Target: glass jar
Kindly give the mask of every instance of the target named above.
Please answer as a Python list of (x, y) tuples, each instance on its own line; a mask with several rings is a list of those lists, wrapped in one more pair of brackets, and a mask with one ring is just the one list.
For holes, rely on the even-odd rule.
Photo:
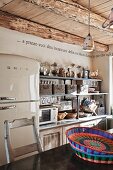
[(77, 68), (77, 76), (78, 78), (82, 78), (83, 76), (83, 67), (78, 65), (76, 68)]
[(65, 69), (61, 64), (59, 67), (58, 76), (61, 77), (65, 77)]
[(76, 70), (76, 65), (72, 63), (71, 66), (71, 77), (75, 77), (76, 79), (77, 75)]
[(45, 63), (41, 63), (40, 66), (40, 75), (46, 75), (44, 76), (49, 75), (50, 71), (50, 64), (47, 62), (43, 62)]
[(58, 74), (58, 66), (56, 62), (54, 62), (51, 66), (51, 72), (53, 76), (57, 76)]
[(66, 73), (66, 77), (71, 77), (71, 73), (70, 68), (68, 68)]

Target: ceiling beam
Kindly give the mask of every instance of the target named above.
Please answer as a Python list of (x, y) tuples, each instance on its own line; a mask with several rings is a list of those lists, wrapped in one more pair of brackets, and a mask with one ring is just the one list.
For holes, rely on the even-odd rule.
[[(31, 21), (26, 20), (13, 15), (2, 11), (0, 11), (0, 26), (3, 27), (14, 30), (24, 33), (30, 34), (47, 39), (57, 40), (58, 41), (66, 43), (78, 45), (82, 46), (83, 44), (84, 38), (65, 32), (56, 29), (50, 28), (52, 27), (47, 27), (47, 26), (36, 23), (35, 23)], [(109, 47), (106, 45), (96, 42), (95, 43), (95, 50), (100, 51), (108, 51)]]
[(0, 8), (6, 5), (12, 1), (13, 0), (4, 0), (6, 1), (0, 0)]
[[(84, 7), (79, 4), (78, 4), (72, 0), (42, 0), (23, 0), (30, 3), (32, 3), (39, 6), (44, 8), (57, 14), (64, 16), (69, 19), (73, 19), (72, 20), (83, 24), (88, 25), (88, 18), (89, 14), (88, 9)], [(109, 29), (106, 29), (102, 28), (102, 24), (105, 20), (105, 18), (93, 12), (90, 12), (90, 26), (102, 32), (106, 35), (108, 35), (112, 37), (113, 33), (113, 30)]]

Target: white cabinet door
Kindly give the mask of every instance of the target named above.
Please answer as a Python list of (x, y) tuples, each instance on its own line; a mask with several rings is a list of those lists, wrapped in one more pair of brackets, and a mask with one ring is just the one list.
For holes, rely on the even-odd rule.
[(67, 138), (66, 135), (66, 130), (67, 130), (74, 127), (79, 127), (81, 125), (79, 124), (75, 124), (71, 125), (65, 126), (63, 128), (63, 144), (65, 144), (69, 143)]
[(44, 150), (44, 151), (57, 147), (62, 145), (62, 127), (58, 128), (54, 128), (52, 129), (42, 130), (40, 131), (40, 135)]

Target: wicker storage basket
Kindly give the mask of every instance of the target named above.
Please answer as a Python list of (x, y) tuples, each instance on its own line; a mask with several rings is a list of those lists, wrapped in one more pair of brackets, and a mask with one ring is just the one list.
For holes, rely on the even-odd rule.
[(57, 85), (53, 84), (53, 94), (65, 94), (65, 85), (59, 84)]
[(51, 95), (52, 93), (52, 84), (40, 84), (40, 95)]
[(77, 92), (77, 85), (65, 85), (65, 93), (67, 94), (71, 94), (73, 92)]

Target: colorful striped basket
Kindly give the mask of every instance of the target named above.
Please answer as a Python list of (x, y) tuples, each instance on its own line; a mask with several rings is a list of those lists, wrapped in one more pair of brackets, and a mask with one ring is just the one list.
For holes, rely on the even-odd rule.
[(70, 145), (74, 151), (76, 155), (85, 160), (92, 161), (90, 162), (100, 163), (113, 164), (113, 135), (109, 133), (102, 130), (96, 129), (97, 128), (81, 127), (75, 127), (66, 131), (66, 135), (70, 143)]

